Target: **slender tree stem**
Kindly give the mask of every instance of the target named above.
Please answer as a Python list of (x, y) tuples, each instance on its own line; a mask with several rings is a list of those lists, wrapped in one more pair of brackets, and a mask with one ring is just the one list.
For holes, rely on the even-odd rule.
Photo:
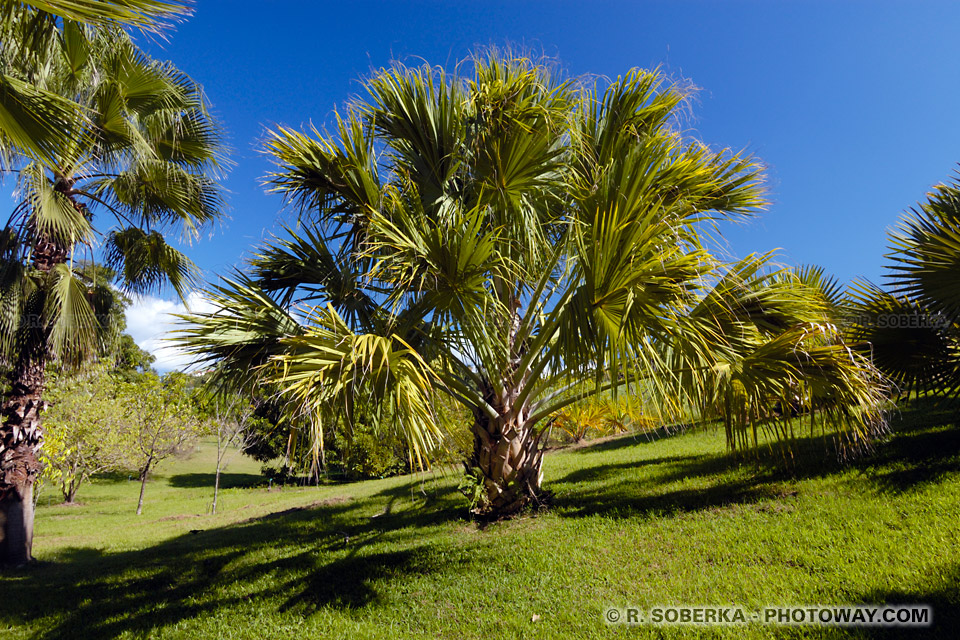
[(141, 473), (141, 483), (138, 504), (136, 514), (141, 516), (144, 500), (144, 496), (146, 483), (153, 460), (151, 456), (148, 460)]

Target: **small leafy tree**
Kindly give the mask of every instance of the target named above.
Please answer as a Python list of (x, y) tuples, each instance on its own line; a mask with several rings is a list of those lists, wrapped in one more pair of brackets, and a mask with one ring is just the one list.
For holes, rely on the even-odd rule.
[(189, 377), (181, 373), (171, 373), (161, 378), (152, 372), (138, 376), (134, 381), (121, 384), (119, 396), (127, 411), (128, 465), (137, 470), (141, 486), (136, 514), (142, 513), (146, 483), (151, 472), (159, 462), (183, 451), (202, 433), (203, 426), (196, 409), (195, 400), (188, 391)]
[(224, 391), (212, 391), (205, 389), (200, 389), (195, 396), (200, 414), (205, 419), (207, 431), (217, 438), (217, 456), (213, 497), (211, 508), (213, 515), (217, 512), (221, 473), (225, 457), (230, 448), (242, 445), (250, 431), (262, 430), (264, 420), (255, 415), (256, 407), (250, 400), (241, 394)]
[(117, 400), (117, 383), (102, 366), (78, 376), (58, 376), (53, 382), (50, 389), (51, 407), (47, 415), (48, 434), (41, 452), (45, 479), (57, 483), (67, 503), (73, 503), (80, 486), (96, 473), (123, 468), (126, 458), (125, 410)]

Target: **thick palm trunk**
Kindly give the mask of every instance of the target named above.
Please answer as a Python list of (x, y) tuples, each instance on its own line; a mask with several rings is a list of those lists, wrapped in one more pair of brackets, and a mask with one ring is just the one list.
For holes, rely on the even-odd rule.
[(45, 376), (46, 342), (30, 345), (21, 355), (10, 376), (11, 388), (0, 409), (4, 421), (0, 430), (0, 520), (3, 526), (0, 535), (0, 563), (9, 566), (18, 566), (28, 563), (32, 558), (33, 518), (33, 483), (41, 468), (37, 455), (43, 440), (40, 415), (45, 404), (42, 398)]
[(0, 503), (0, 525), (3, 537), (0, 541), (0, 553), (3, 559), (2, 564), (9, 567), (18, 567), (28, 564), (32, 559), (32, 546), (34, 511), (33, 498), (33, 483), (29, 482), (25, 487), (22, 494), (13, 494)]
[(483, 485), (479, 503), (474, 508), (475, 514), (487, 518), (502, 518), (514, 515), (529, 505), (540, 505), (545, 497), (541, 489), (543, 452), (540, 447), (540, 436), (529, 419), (529, 409), (524, 402), (518, 402), (523, 387), (528, 381), (529, 374), (518, 370), (524, 348), (517, 344), (516, 338), (521, 322), (519, 298), (510, 283), (500, 282), (498, 286), (505, 299), (509, 297), (511, 312), (508, 330), (511, 355), (508, 369), (504, 374), (504, 386), (498, 394), (486, 380), (482, 389), (485, 402), (498, 413), (494, 419), (478, 408), (474, 410), (474, 451), (466, 466), (468, 474), (474, 475)]
[[(43, 440), (41, 413), (46, 406), (43, 396), (50, 329), (44, 319), (45, 294), (34, 298), (21, 322), (19, 339), (20, 350), (14, 366), (9, 375), (10, 388), (0, 408), (0, 514), (2, 529), (0, 536), (0, 565), (19, 566), (32, 561), (33, 517), (33, 484), (42, 467), (37, 456)], [(33, 267), (46, 274), (57, 264), (65, 262), (69, 250), (63, 246), (42, 233), (33, 247)]]
[(483, 484), (481, 503), (476, 506), (475, 511), (480, 516), (493, 518), (508, 517), (517, 513), (527, 506), (540, 504), (544, 497), (541, 489), (543, 452), (540, 447), (540, 437), (521, 411), (505, 410), (494, 421), (479, 411), (475, 414), (473, 427), (474, 439), (473, 455), (468, 463), (468, 471), (478, 475)]

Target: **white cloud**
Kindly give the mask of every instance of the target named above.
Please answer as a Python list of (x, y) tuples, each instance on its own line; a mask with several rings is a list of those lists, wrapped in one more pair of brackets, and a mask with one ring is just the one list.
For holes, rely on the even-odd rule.
[(212, 303), (197, 292), (188, 295), (185, 305), (178, 301), (168, 300), (152, 296), (143, 296), (135, 297), (132, 303), (126, 310), (127, 331), (141, 348), (149, 352), (156, 357), (155, 367), (162, 372), (184, 369), (191, 364), (191, 357), (178, 348), (166, 341), (178, 321), (172, 315), (188, 312), (208, 312), (214, 309)]

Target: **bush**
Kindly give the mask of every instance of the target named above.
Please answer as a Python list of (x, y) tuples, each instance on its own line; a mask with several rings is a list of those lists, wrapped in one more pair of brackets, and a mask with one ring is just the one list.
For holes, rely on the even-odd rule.
[(357, 429), (347, 451), (341, 455), (341, 465), (346, 476), (350, 478), (380, 478), (405, 473), (409, 470), (409, 463), (405, 455), (404, 447), (398, 445), (399, 443), (390, 438), (377, 437), (368, 429)]

